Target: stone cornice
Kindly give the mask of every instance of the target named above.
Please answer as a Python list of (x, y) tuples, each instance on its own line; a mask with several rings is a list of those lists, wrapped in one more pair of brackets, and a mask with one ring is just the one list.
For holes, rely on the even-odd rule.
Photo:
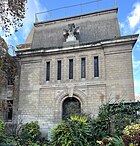
[(23, 48), (21, 44), (20, 46), (20, 50), (18, 47), (18, 50), (16, 52), (18, 57), (24, 57), (31, 56), (29, 57), (37, 56), (41, 56), (55, 54), (68, 53), (80, 51), (87, 49), (85, 50), (98, 49), (102, 49), (108, 47), (123, 45), (133, 44), (132, 45), (133, 47), (138, 38), (138, 34), (135, 35), (123, 36), (116, 38), (108, 40), (103, 40), (96, 42), (92, 42), (80, 44), (79, 46), (62, 47), (44, 48), (32, 49), (28, 47), (26, 49), (26, 44), (23, 44), (24, 47)]

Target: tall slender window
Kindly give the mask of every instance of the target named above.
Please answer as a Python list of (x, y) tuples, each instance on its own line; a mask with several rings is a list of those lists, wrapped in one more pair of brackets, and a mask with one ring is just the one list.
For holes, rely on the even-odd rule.
[(46, 81), (50, 81), (50, 62), (46, 62)]
[(58, 61), (57, 62), (57, 80), (61, 80), (61, 60), (60, 60)]
[(86, 78), (86, 59), (85, 58), (81, 58), (81, 78)]
[(69, 59), (69, 79), (73, 79), (73, 59)]
[(6, 120), (12, 120), (13, 110), (13, 100), (7, 100), (7, 113)]
[(99, 60), (98, 56), (95, 56), (94, 59), (94, 77), (99, 77)]

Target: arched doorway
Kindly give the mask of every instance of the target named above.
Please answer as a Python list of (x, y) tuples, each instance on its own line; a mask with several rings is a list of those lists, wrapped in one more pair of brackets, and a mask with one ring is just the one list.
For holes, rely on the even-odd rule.
[(69, 97), (67, 98), (63, 101), (62, 108), (62, 119), (65, 120), (65, 119), (71, 117), (69, 116), (73, 115), (77, 114), (81, 112), (81, 106), (80, 102), (77, 98), (73, 97)]

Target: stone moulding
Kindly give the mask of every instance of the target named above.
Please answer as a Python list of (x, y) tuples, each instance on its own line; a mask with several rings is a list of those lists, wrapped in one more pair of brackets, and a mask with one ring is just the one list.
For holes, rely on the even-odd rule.
[(88, 44), (88, 43), (86, 44), (82, 44), (78, 46), (68, 47), (57, 48), (57, 46), (55, 49), (55, 47), (51, 49), (52, 48), (44, 48), (32, 49), (28, 47), (26, 49), (26, 45), (28, 46), (32, 44), (24, 44), (23, 46), (21, 45), (16, 47), (21, 48), (16, 51), (17, 56), (23, 56), (21, 57), (30, 56), (40, 56), (40, 55), (42, 56), (46, 54), (46, 53), (48, 54), (63, 53), (67, 52), (66, 53), (70, 52), (81, 51), (87, 49), (96, 49), (108, 47), (121, 45), (124, 44), (133, 44), (133, 46), (135, 42), (136, 42), (139, 35), (137, 34), (134, 35), (124, 36), (121, 37), (108, 40), (103, 40), (96, 43), (93, 42)]
[(16, 47), (17, 49), (21, 50), (24, 49), (22, 50), (26, 49), (30, 49), (31, 47), (31, 43), (27, 43), (29, 44), (25, 44), (17, 45)]

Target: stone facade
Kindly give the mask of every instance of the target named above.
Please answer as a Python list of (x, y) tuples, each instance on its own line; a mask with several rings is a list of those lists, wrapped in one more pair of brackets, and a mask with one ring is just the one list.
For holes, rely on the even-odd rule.
[[(69, 97), (78, 99), (80, 103), (82, 111), (96, 115), (98, 112), (98, 107), (105, 102), (112, 102), (124, 100), (125, 101), (134, 101), (134, 87), (133, 82), (132, 59), (132, 49), (137, 39), (138, 35), (124, 36), (120, 36), (120, 33), (117, 16), (117, 8), (73, 17), (35, 24), (25, 43), (25, 44), (17, 46), (17, 56), (19, 59), (20, 76), (19, 83), (19, 99), (18, 112), (22, 117), (24, 122), (35, 120), (39, 121), (42, 132), (48, 131), (57, 123), (62, 119), (63, 105), (64, 100)], [(77, 39), (79, 43), (68, 42), (68, 45), (64, 45), (65, 39), (63, 35), (63, 30), (72, 23), (79, 27), (80, 32)], [(86, 77), (81, 79), (81, 58), (85, 58), (85, 71)], [(94, 57), (98, 57), (98, 65), (99, 73), (98, 77), (95, 77), (94, 72)], [(69, 59), (73, 59), (73, 79), (69, 79)], [(57, 60), (61, 60), (61, 80), (57, 80)], [(50, 62), (50, 80), (46, 82), (46, 62)]]

